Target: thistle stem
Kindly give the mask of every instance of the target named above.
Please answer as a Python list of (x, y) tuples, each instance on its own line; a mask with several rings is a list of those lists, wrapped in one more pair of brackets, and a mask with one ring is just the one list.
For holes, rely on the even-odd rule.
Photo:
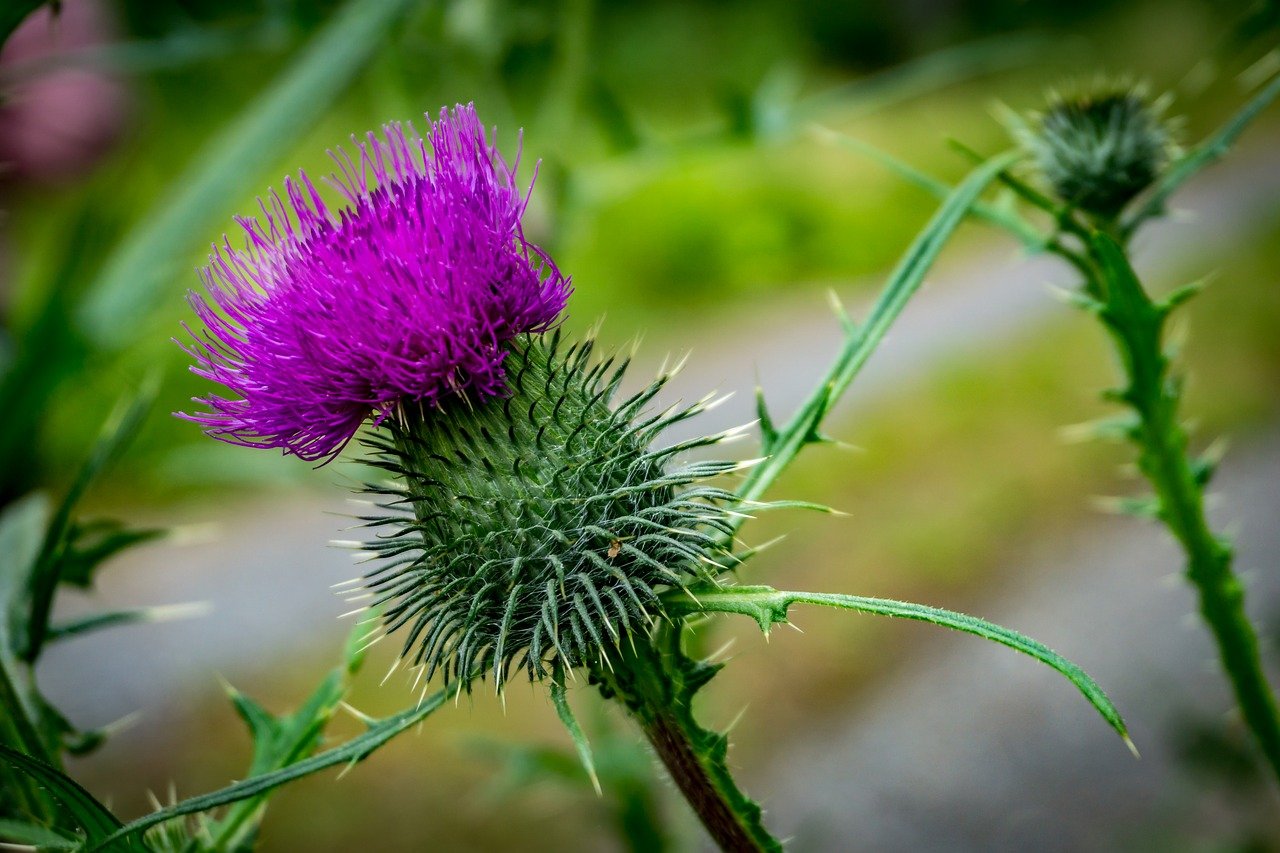
[(598, 684), (603, 695), (624, 704), (653, 747), (673, 781), (716, 844), (724, 851), (781, 851), (781, 845), (763, 825), (761, 809), (738, 788), (727, 767), (727, 738), (722, 734), (703, 729), (692, 716), (692, 700), (695, 693), (718, 671), (718, 667), (690, 659), (680, 648), (680, 628), (667, 626), (660, 628), (652, 643), (636, 641), (635, 647), (617, 648), (607, 664), (591, 667), (592, 682)]
[(1162, 325), (1173, 305), (1152, 302), (1138, 280), (1118, 243), (1101, 233), (1092, 239), (1092, 258), (1098, 273), (1088, 286), (1100, 303), (1099, 317), (1107, 327), (1126, 370), (1129, 385), (1119, 396), (1139, 417), (1129, 435), (1139, 448), (1139, 466), (1158, 496), (1158, 516), (1180, 543), (1187, 557), (1187, 578), (1198, 591), (1201, 614), (1209, 626), (1244, 718), (1276, 776), (1280, 779), (1280, 718), (1273, 693), (1264, 674), (1257, 637), (1244, 609), (1244, 589), (1232, 569), (1233, 551), (1229, 544), (1212, 532), (1205, 514), (1203, 486), (1207, 478), (1188, 455), (1188, 438), (1178, 419), (1181, 386), (1170, 378), (1168, 360), (1162, 349)]
[(1275, 700), (1264, 673), (1256, 634), (1244, 610), (1244, 588), (1232, 569), (1233, 553), (1229, 545), (1211, 532), (1204, 515), (1203, 501), (1187, 456), (1171, 439), (1170, 424), (1162, 422), (1158, 413), (1152, 419), (1143, 414), (1144, 470), (1162, 499), (1165, 523), (1182, 544), (1188, 559), (1187, 576), (1198, 592), (1201, 613), (1211, 630), (1244, 718), (1274, 773), (1280, 780), (1280, 721)]

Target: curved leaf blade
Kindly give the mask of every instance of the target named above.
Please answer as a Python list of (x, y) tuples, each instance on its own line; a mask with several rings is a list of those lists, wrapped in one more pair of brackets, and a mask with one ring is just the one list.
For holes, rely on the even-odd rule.
[(1203, 169), (1223, 157), (1251, 122), (1280, 95), (1280, 75), (1260, 90), (1218, 130), (1169, 166), (1143, 202), (1123, 218), (1120, 233), (1126, 240), (1145, 221), (1164, 212), (1167, 201), (1183, 184)]
[(117, 849), (113, 846), (154, 826), (179, 817), (206, 811), (257, 796), (289, 782), (337, 765), (358, 763), (396, 736), (417, 724), (442, 706), (464, 686), (461, 681), (425, 699), (415, 707), (371, 724), (366, 732), (338, 746), (278, 770), (249, 778), (214, 792), (191, 798), (133, 821), (117, 830), (107, 838), (89, 848), (88, 853)]
[(1001, 644), (1034, 658), (1059, 672), (1075, 685), (1090, 703), (1136, 754), (1125, 724), (1119, 712), (1097, 683), (1081, 668), (1043, 644), (1018, 632), (969, 615), (914, 603), (844, 594), (779, 591), (767, 586), (742, 586), (716, 589), (689, 590), (663, 596), (669, 611), (673, 615), (711, 612), (734, 613), (752, 617), (766, 634), (772, 625), (787, 622), (787, 610), (794, 604), (810, 604), (925, 622), (978, 636)]
[[(83, 830), (87, 844), (105, 844), (121, 827), (121, 823), (107, 808), (76, 782), (49, 764), (0, 744), (0, 760), (35, 780), (61, 804), (65, 816), (73, 820), (79, 829)], [(133, 853), (146, 853), (149, 849), (139, 840), (121, 840), (120, 845), (112, 848)]]

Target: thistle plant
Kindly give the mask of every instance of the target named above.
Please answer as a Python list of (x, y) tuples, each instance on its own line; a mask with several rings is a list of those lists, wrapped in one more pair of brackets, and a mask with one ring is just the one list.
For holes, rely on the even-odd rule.
[[(825, 592), (793, 592), (736, 584), (736, 569), (756, 552), (738, 538), (745, 521), (761, 510), (813, 504), (763, 500), (768, 487), (804, 447), (823, 441), (822, 422), (874, 351), (980, 193), (1016, 158), (1008, 153), (979, 166), (947, 199), (899, 264), (864, 324), (841, 314), (847, 339), (823, 379), (789, 421), (777, 426), (759, 398), (760, 459), (711, 461), (694, 454), (746, 433), (740, 428), (664, 446), (663, 431), (706, 410), (714, 398), (654, 412), (651, 405), (672, 374), (664, 372), (638, 392), (617, 400), (628, 361), (596, 354), (591, 339), (572, 341), (557, 328), (571, 285), (549, 256), (525, 238), (521, 222), (532, 186), (523, 189), (470, 105), (442, 111), (423, 139), (403, 125), (363, 137), (352, 155), (337, 151), (332, 185), (347, 205), (333, 213), (304, 173), (262, 204), (262, 220), (241, 219), (246, 248), (222, 241), (204, 272), (206, 294), (191, 297), (203, 331), (189, 330), (193, 370), (226, 389), (197, 400), (205, 409), (184, 415), (219, 440), (320, 461), (332, 460), (357, 434), (383, 477), (366, 485), (367, 570), (350, 591), (370, 607), (364, 644), (393, 635), (404, 666), (426, 685), (437, 675), (444, 686), (397, 716), (367, 721), (368, 732), (318, 754), (307, 713), (268, 726), (248, 700), (236, 699), (243, 716), (289, 750), (272, 749), (244, 782), (158, 810), (125, 826), (52, 767), (0, 751), (12, 766), (74, 801), (74, 845), (86, 850), (220, 848), (219, 837), (247, 845), (268, 791), (320, 769), (360, 760), (490, 676), (498, 694), (516, 674), (545, 685), (589, 775), (594, 779), (592, 752), (567, 698), (570, 683), (588, 684), (626, 709), (713, 840), (725, 850), (774, 850), (782, 848), (728, 769), (728, 737), (703, 727), (693, 715), (693, 698), (723, 666), (699, 659), (687, 641), (712, 613), (746, 615), (767, 631), (801, 603), (924, 621), (985, 637), (1027, 654), (1063, 673), (1126, 741), (1125, 723), (1100, 688), (1081, 669), (1034, 640), (977, 618), (917, 604)], [(232, 805), (220, 821), (189, 827), (184, 818)], [(310, 704), (332, 709), (330, 690)]]
[[(1166, 99), (1152, 100), (1143, 86), (1104, 84), (1071, 96), (1051, 95), (1045, 108), (1025, 119), (1009, 114), (1012, 130), (1034, 167), (1029, 177), (1005, 170), (999, 178), (1017, 198), (1050, 218), (1052, 230), (1046, 233), (1015, 209), (982, 204), (973, 206), (974, 215), (1017, 236), (1030, 251), (1048, 251), (1067, 261), (1081, 277), (1080, 289), (1066, 294), (1070, 302), (1098, 320), (1111, 339), (1124, 383), (1104, 396), (1127, 410), (1123, 414), (1089, 426), (1093, 436), (1129, 441), (1137, 450), (1137, 466), (1152, 488), (1152, 494), (1113, 502), (1120, 511), (1161, 523), (1173, 536), (1186, 556), (1185, 576), (1198, 594), (1200, 612), (1213, 637), (1241, 714), (1267, 763), (1280, 781), (1280, 720), (1275, 695), (1265, 676), (1257, 633), (1244, 610), (1244, 587), (1232, 567), (1234, 554), (1230, 540), (1212, 529), (1206, 514), (1206, 493), (1218, 460), (1213, 450), (1194, 453), (1182, 411), (1183, 381), (1174, 368), (1166, 333), (1169, 317), (1199, 291), (1198, 283), (1155, 297), (1142, 285), (1129, 257), (1128, 242), (1141, 226), (1164, 213), (1167, 201), (1185, 181), (1223, 156), (1253, 119), (1280, 95), (1280, 77), (1268, 82), (1221, 128), (1183, 153), (1173, 147), (1174, 125), (1163, 117)], [(946, 185), (887, 155), (853, 140), (840, 140), (872, 154), (915, 183), (937, 194), (946, 194)]]
[[(850, 337), (826, 380), (788, 425), (776, 429), (761, 403), (764, 459), (745, 462), (691, 460), (688, 454), (742, 434), (736, 429), (663, 447), (664, 429), (701, 413), (712, 400), (655, 412), (648, 410), (670, 374), (617, 401), (627, 361), (595, 356), (591, 340), (571, 342), (556, 328), (570, 285), (549, 257), (525, 239), (520, 222), (528, 196), (469, 106), (442, 112), (422, 141), (407, 127), (389, 127), (360, 141), (354, 159), (339, 151), (333, 183), (348, 207), (332, 215), (305, 174), (263, 205), (263, 221), (242, 220), (248, 248), (217, 247), (204, 277), (209, 295), (192, 298), (206, 332), (193, 335), (194, 370), (232, 392), (200, 399), (209, 411), (185, 415), (222, 440), (317, 460), (332, 459), (365, 423), (371, 463), (390, 476), (367, 486), (377, 510), (361, 518), (371, 532), (369, 569), (354, 589), (382, 622), (369, 636), (397, 635), (401, 662), (426, 682), (439, 672), (446, 688), (400, 720), (374, 722), (367, 738), (389, 736), (490, 675), (498, 692), (515, 672), (548, 685), (551, 698), (591, 773), (591, 752), (566, 698), (575, 671), (626, 707), (715, 841), (726, 849), (778, 849), (757, 806), (739, 789), (726, 766), (727, 739), (693, 719), (692, 698), (719, 670), (685, 651), (691, 618), (716, 611), (749, 615), (766, 631), (797, 601), (923, 620), (985, 636), (1031, 654), (1067, 675), (1123, 736), (1125, 727), (1109, 701), (1082, 671), (1036, 642), (980, 620), (924, 606), (826, 593), (794, 593), (734, 585), (734, 569), (753, 554), (736, 537), (748, 513), (787, 503), (761, 504), (764, 490), (804, 446), (819, 440), (821, 422), (911, 295), (948, 234), (1009, 158), (984, 165), (948, 202), (903, 262), (865, 327), (847, 321)], [(126, 828), (118, 838), (187, 811), (177, 806)], [(736, 491), (711, 480), (749, 470)]]

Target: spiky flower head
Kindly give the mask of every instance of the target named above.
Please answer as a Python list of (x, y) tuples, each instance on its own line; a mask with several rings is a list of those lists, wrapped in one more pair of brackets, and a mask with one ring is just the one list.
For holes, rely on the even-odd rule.
[(734, 494), (701, 481), (741, 467), (744, 463), (680, 460), (683, 453), (735, 436), (737, 430), (660, 448), (652, 446), (660, 431), (705, 409), (707, 401), (650, 415), (644, 410), (667, 380), (668, 374), (617, 405), (610, 405), (627, 365), (608, 359), (592, 364), (590, 343), (564, 345), (557, 332), (549, 338), (525, 336), (509, 346), (506, 396), (469, 407), (455, 400), (442, 413), (410, 406), (365, 440), (376, 450), (377, 463), (394, 474), (389, 484), (370, 486), (388, 512), (365, 519), (382, 534), (363, 547), (379, 558), (362, 582), (360, 597), (371, 591), (387, 632), (403, 629), (403, 659), (428, 677), (434, 672), (465, 680), (492, 673), (499, 688), (513, 668), (536, 680), (581, 665), (600, 666), (619, 643), (647, 631), (662, 615), (661, 590), (711, 582), (737, 561), (726, 548), (736, 501)]
[(520, 230), (525, 199), (470, 107), (460, 107), (431, 124), (428, 145), (398, 125), (361, 141), (356, 163), (339, 153), (333, 183), (349, 204), (334, 217), (304, 174), (263, 205), (264, 221), (241, 220), (250, 244), (242, 251), (223, 243), (204, 272), (209, 295), (192, 300), (209, 333), (191, 348), (199, 373), (228, 387), (236, 396), (204, 398), (212, 412), (190, 416), (217, 438), (316, 459), (336, 454), (371, 414), (379, 425), (364, 438), (390, 481), (369, 485), (381, 509), (363, 520), (379, 533), (362, 547), (376, 557), (358, 595), (376, 605), (387, 632), (404, 631), (404, 656), (420, 673), (467, 681), (491, 673), (499, 686), (519, 667), (534, 680), (601, 663), (623, 642), (663, 618), (662, 590), (712, 582), (736, 561), (728, 547), (737, 500), (730, 492), (701, 482), (739, 466), (730, 462), (679, 462), (683, 452), (721, 441), (728, 433), (656, 449), (653, 442), (664, 428), (699, 412), (704, 403), (651, 415), (645, 410), (667, 378), (612, 407), (625, 365), (591, 361), (591, 343), (572, 345), (538, 334), (553, 327), (567, 297), (568, 282)]
[(1071, 93), (1051, 93), (1044, 110), (1032, 116), (1031, 124), (1023, 124), (1018, 135), (1032, 156), (1040, 173), (1059, 199), (1102, 218), (1113, 218), (1128, 202), (1153, 183), (1169, 161), (1176, 148), (1171, 127), (1164, 118), (1165, 100), (1152, 100), (1144, 87), (1120, 82), (1101, 81), (1094, 86)]
[(274, 191), (261, 205), (262, 219), (240, 218), (247, 247), (216, 246), (202, 275), (209, 295), (192, 294), (191, 303), (207, 331), (187, 348), (197, 363), (191, 370), (226, 387), (232, 396), (211, 395), (197, 400), (211, 411), (187, 415), (215, 438), (254, 447), (276, 448), (309, 460), (333, 457), (371, 415), (380, 421), (398, 405), (416, 401), (428, 406), (465, 392), (477, 400), (503, 393), (507, 343), (520, 334), (550, 329), (565, 305), (570, 285), (546, 255), (525, 239), (521, 223), (528, 195), (516, 184), (516, 164), (506, 164), (470, 106), (459, 106), (430, 123), (426, 142), (410, 126), (390, 125), (358, 141), (355, 159), (342, 150), (331, 154), (338, 170), (328, 181), (345, 199), (346, 207), (332, 213), (304, 172), (283, 184), (287, 203)]

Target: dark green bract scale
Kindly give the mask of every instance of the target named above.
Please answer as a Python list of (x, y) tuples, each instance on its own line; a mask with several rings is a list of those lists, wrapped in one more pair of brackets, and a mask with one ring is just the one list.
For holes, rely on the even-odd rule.
[(382, 507), (405, 512), (369, 521), (388, 528), (368, 547), (383, 557), (365, 581), (383, 611), (387, 633), (404, 630), (404, 657), (450, 679), (483, 677), (492, 670), (500, 687), (512, 669), (524, 668), (532, 680), (583, 664), (595, 664), (632, 631), (646, 631), (661, 616), (660, 590), (712, 581), (735, 561), (721, 544), (729, 533), (733, 493), (700, 482), (738, 467), (735, 462), (676, 463), (678, 454), (722, 439), (714, 435), (659, 449), (650, 447), (663, 429), (704, 409), (702, 404), (647, 415), (646, 406), (669, 378), (665, 376), (615, 407), (610, 405), (626, 366), (611, 359), (592, 364), (590, 343), (565, 347), (557, 335), (517, 339), (505, 360), (509, 396), (480, 401), (456, 399), (441, 409), (404, 408), (369, 439), (380, 465), (395, 475), (393, 485), (370, 488), (385, 497)]
[(1174, 141), (1157, 108), (1139, 90), (1113, 90), (1100, 93), (1054, 98), (1037, 120), (1035, 131), (1026, 140), (1041, 173), (1060, 199), (1095, 215), (1112, 218), (1131, 200), (1154, 182), (1168, 161)]

